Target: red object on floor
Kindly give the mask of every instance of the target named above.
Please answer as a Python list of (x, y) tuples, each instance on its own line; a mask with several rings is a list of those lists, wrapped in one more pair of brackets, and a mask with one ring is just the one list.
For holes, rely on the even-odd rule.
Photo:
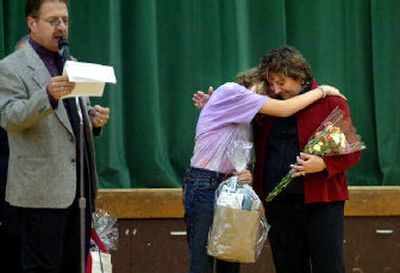
[[(106, 253), (108, 253), (108, 251), (105, 246), (103, 242), (102, 242), (94, 228), (92, 228), (91, 231), (91, 240), (97, 245), (101, 252)], [(86, 273), (92, 273), (92, 264), (93, 260), (92, 259), (91, 253), (89, 250), (88, 257), (86, 268)]]

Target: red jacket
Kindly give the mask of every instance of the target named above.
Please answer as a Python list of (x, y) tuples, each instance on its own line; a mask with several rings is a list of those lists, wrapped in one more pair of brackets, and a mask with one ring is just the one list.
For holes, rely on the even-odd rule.
[[(346, 170), (354, 165), (360, 160), (361, 152), (354, 152), (352, 154), (322, 157), (327, 168), (323, 171), (318, 173), (308, 174), (303, 178), (304, 184), (305, 203), (324, 202), (340, 201), (349, 199), (346, 175)], [(344, 112), (347, 117), (350, 117), (349, 107), (346, 101), (338, 97), (328, 96), (319, 100), (296, 114), (299, 145), (300, 151), (302, 151), (310, 138), (315, 131), (336, 106), (339, 106)], [(254, 187), (259, 196), (265, 197), (264, 185), (265, 157), (269, 133), (274, 121), (273, 117), (260, 115), (253, 121), (255, 140), (256, 162), (254, 174)], [(295, 157), (292, 162), (295, 163)]]

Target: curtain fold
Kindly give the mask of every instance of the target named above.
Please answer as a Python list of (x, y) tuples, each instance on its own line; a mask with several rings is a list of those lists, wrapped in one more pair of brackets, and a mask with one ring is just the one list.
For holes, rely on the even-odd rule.
[(398, 162), (400, 162), (400, 116), (397, 107), (399, 101), (398, 83), (400, 67), (400, 57), (398, 53), (400, 42), (400, 36), (396, 27), (400, 21), (399, 1), (389, 1), (385, 2), (373, 0), (371, 5), (372, 45), (372, 71), (373, 77), (372, 86), (375, 110), (375, 117), (377, 145), (377, 157), (379, 164), (379, 168), (382, 173), (382, 184), (387, 185), (395, 185), (399, 184), (400, 168)]
[[(349, 185), (400, 185), (400, 170), (397, 163), (400, 159), (400, 115), (393, 104), (400, 102), (400, 93), (396, 90), (400, 66), (400, 56), (396, 53), (400, 43), (400, 36), (395, 28), (400, 20), (400, 2), (396, 0), (379, 1), (315, 0), (236, 0), (176, 0), (172, 1), (154, 0), (70, 0), (70, 42), (72, 54), (81, 61), (112, 65), (117, 75), (117, 85), (107, 85), (102, 98), (92, 98), (92, 103), (111, 107), (111, 117), (100, 138), (96, 139), (96, 153), (101, 185), (105, 188), (127, 188), (180, 187), (182, 176), (189, 165), (194, 143), (194, 132), (199, 111), (194, 108), (191, 101), (192, 95), (198, 89), (207, 90), (209, 86), (218, 87), (221, 83), (233, 80), (236, 73), (257, 65), (261, 56), (271, 49), (288, 43), (301, 50), (312, 66), (315, 77), (319, 82), (336, 86), (347, 96), (352, 113), (353, 123), (367, 144), (360, 163), (349, 171)], [(24, 1), (0, 0), (0, 58), (12, 52), (16, 41), (27, 32), (24, 14)]]

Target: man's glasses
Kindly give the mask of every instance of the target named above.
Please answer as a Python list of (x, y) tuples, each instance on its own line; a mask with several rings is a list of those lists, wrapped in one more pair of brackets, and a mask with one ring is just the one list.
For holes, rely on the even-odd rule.
[[(63, 24), (66, 26), (67, 26), (69, 22), (69, 18), (67, 17), (50, 17), (46, 19), (41, 19), (44, 21), (51, 25), (53, 27), (57, 27)], [(38, 18), (40, 19), (42, 18)]]

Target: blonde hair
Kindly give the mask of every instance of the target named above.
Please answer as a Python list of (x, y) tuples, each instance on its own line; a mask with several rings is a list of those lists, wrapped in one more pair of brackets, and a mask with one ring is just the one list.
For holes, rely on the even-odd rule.
[(258, 94), (262, 95), (266, 95), (267, 93), (267, 85), (264, 80), (260, 80), (259, 75), (258, 69), (256, 67), (249, 69), (249, 70), (238, 73), (235, 77), (235, 82), (239, 84), (244, 86), (249, 89), (253, 86), (257, 84), (258, 85), (255, 89), (254, 91)]

